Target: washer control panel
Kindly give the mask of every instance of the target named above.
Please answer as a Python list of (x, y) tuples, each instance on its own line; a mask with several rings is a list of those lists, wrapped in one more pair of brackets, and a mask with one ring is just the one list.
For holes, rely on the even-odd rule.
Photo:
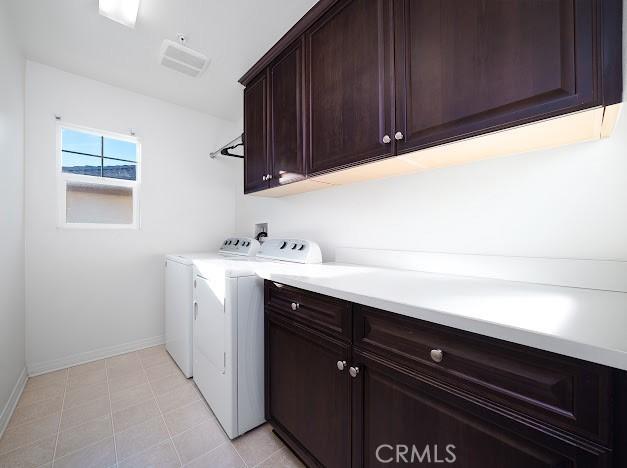
[(219, 253), (246, 256), (255, 256), (260, 248), (260, 243), (256, 239), (245, 237), (238, 237), (236, 238), (228, 238), (223, 242), (219, 251)]
[(266, 239), (257, 254), (257, 258), (263, 258), (267, 259), (300, 263), (322, 263), (321, 251), (319, 245), (313, 241), (296, 239)]

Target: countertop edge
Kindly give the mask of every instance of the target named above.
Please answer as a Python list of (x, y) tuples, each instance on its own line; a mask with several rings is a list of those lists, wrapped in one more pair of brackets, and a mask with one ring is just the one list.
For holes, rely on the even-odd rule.
[(401, 315), (433, 323), (530, 347), (622, 370), (627, 371), (627, 354), (621, 351), (566, 339), (551, 335), (525, 330), (507, 325), (462, 316), (452, 313), (415, 306), (370, 296), (358, 295), (357, 294), (306, 282), (287, 275), (268, 272), (257, 272), (261, 278), (355, 303), (380, 309)]

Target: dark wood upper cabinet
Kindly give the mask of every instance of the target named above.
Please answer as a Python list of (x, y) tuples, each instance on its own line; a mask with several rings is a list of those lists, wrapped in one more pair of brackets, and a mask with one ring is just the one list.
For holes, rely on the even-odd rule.
[(268, 144), (268, 83), (267, 72), (262, 72), (255, 80), (248, 85), (244, 91), (244, 151), (245, 155), (244, 164), (244, 192), (248, 193), (268, 188), (269, 183), (266, 179), (269, 173)]
[(461, 2), (454, 0), (397, 0), (395, 5), (397, 129), (404, 135), (398, 144), (398, 153), (410, 151), (431, 145), (592, 106), (599, 98), (594, 64), (598, 59), (594, 33), (597, 2), (589, 0), (514, 0), (502, 1), (468, 0)]
[(392, 0), (341, 0), (305, 33), (307, 61), (306, 65), (307, 87), (308, 168), (310, 173), (317, 173), (376, 158), (391, 156), (394, 152), (394, 144), (383, 142), (383, 137), (392, 131), (393, 89), (392, 75), (393, 57)]
[[(258, 191), (311, 177), (315, 180), (300, 184), (305, 191), (323, 183), (336, 183), (414, 171), (423, 166), (407, 162), (407, 156), (381, 162), (371, 170), (352, 169), (348, 178), (328, 176), (331, 172), (505, 129), (588, 109), (571, 134), (556, 139), (556, 145), (596, 139), (610, 135), (619, 107), (607, 108), (622, 101), (622, 0), (321, 0), (239, 81), (245, 85), (246, 167), (246, 192)], [(533, 138), (520, 137), (504, 145), (502, 138), (489, 156), (496, 156), (503, 145), (505, 152), (527, 151), (552, 146), (547, 137), (535, 133)], [(481, 159), (486, 151), (462, 152), (467, 156), (450, 160), (454, 163)], [(451, 164), (439, 155), (425, 167)], [(292, 187), (280, 193), (294, 193), (300, 189)], [(270, 183), (261, 179), (264, 173), (270, 175)], [(265, 130), (267, 146), (262, 145)]]
[(303, 65), (304, 45), (302, 37), (290, 47), (269, 67), (270, 91), (270, 155), (271, 173), (270, 186), (275, 186), (300, 180), (305, 179), (305, 165), (303, 147), (303, 96), (304, 78)]

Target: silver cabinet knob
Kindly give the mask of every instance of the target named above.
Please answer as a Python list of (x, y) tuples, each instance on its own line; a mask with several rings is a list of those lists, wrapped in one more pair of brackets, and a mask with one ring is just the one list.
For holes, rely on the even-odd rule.
[(350, 367), (349, 369), (349, 373), (352, 378), (356, 378), (359, 373), (359, 367)]
[(270, 174), (269, 174), (266, 176), (266, 180), (270, 180), (274, 177)]
[(396, 140), (402, 140), (404, 137), (403, 133), (399, 131), (400, 132), (396, 132), (394, 136)]
[(387, 144), (391, 142), (391, 139), (389, 135), (385, 135), (382, 140), (384, 144)]
[(430, 351), (430, 355), (432, 360), (437, 363), (441, 362), (443, 359), (443, 351), (439, 349), (434, 349)]
[(265, 174), (263, 177), (262, 175), (262, 180), (265, 181), (267, 180), (267, 176)]
[(347, 364), (347, 362), (345, 361), (337, 361), (337, 364), (336, 364), (339, 371), (343, 371), (345, 368)]
[(292, 304), (291, 302), (291, 307), (293, 311), (297, 310), (300, 307), (299, 303), (293, 302)]

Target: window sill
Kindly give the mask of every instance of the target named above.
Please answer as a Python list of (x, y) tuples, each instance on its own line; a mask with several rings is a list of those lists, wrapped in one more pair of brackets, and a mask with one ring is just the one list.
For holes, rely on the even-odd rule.
[(139, 226), (135, 224), (109, 224), (87, 223), (63, 223), (65, 224), (58, 225), (56, 229), (65, 230), (140, 230)]

